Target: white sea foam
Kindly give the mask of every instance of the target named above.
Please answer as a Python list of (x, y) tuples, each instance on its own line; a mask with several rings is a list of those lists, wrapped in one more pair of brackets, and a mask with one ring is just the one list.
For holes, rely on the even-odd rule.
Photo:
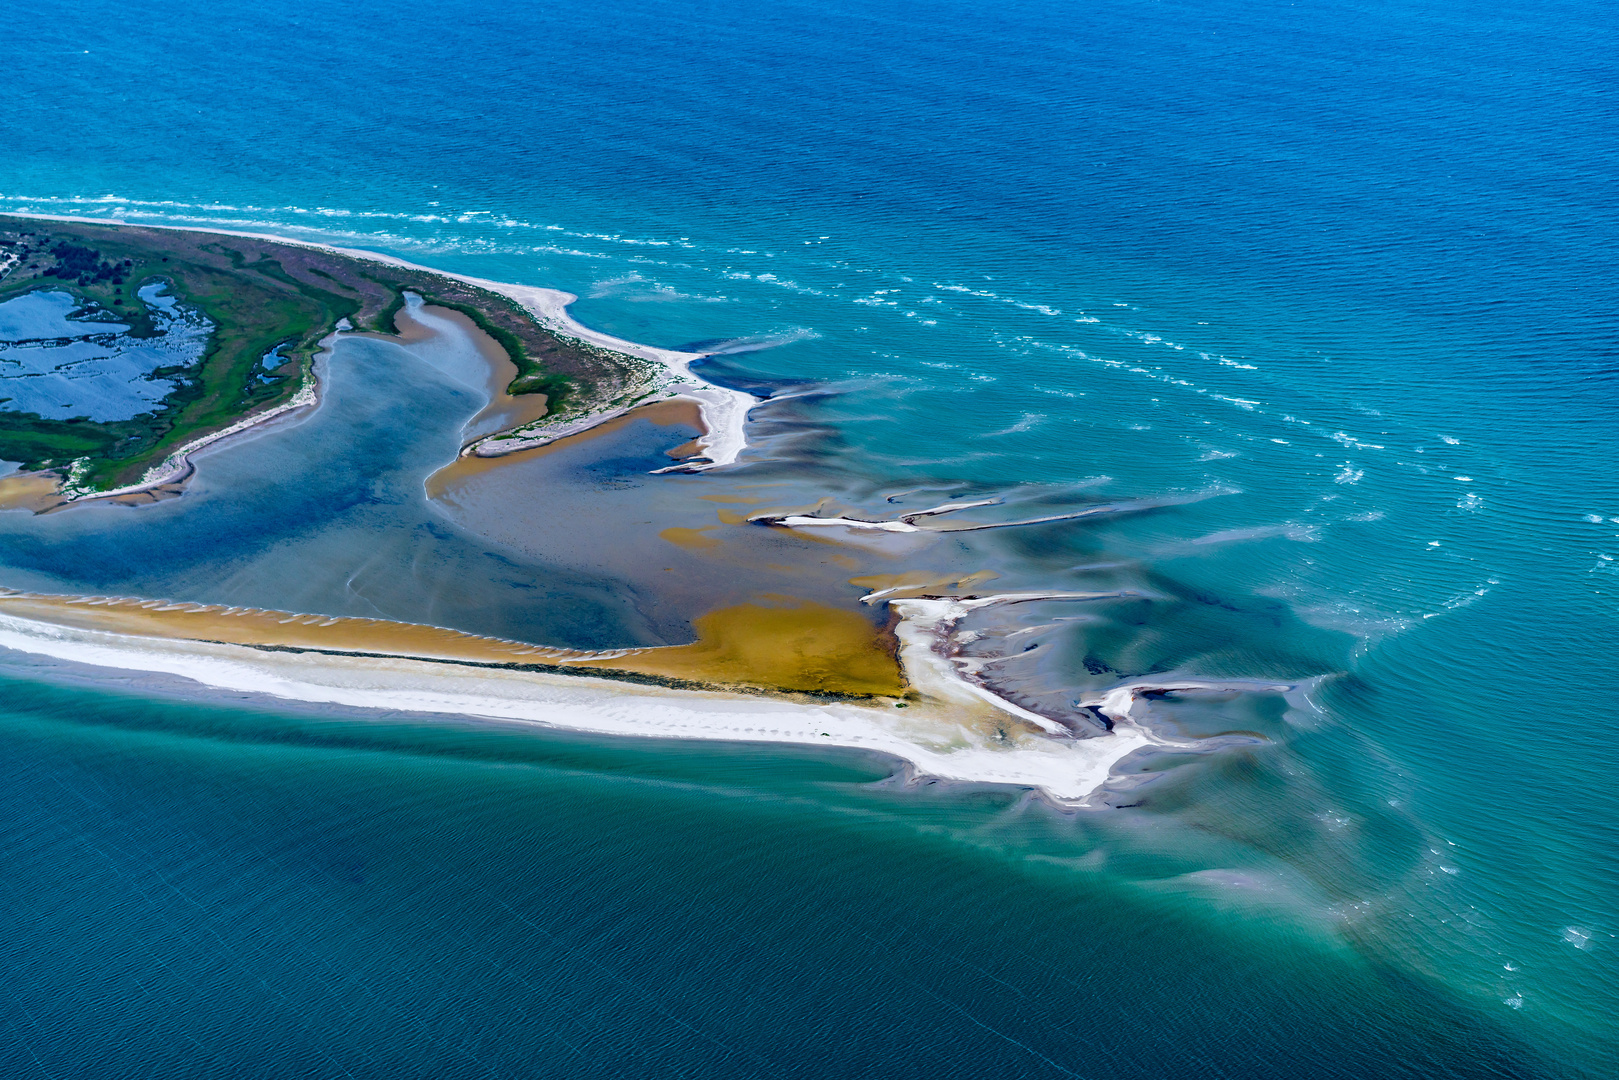
[(1381, 450), (1386, 448), (1382, 445), (1364, 442), (1339, 430), (1330, 436), (1333, 440), (1348, 448), (1360, 450)]
[(1046, 414), (1025, 412), (1017, 422), (1005, 428), (980, 434), (977, 438), (989, 438), (1025, 432), (1042, 423), (1047, 419)]
[(703, 346), (701, 355), (705, 357), (744, 354), (782, 347), (802, 341), (819, 339), (821, 335), (812, 329), (804, 327), (794, 327), (787, 330), (775, 333), (734, 338)]
[(1592, 935), (1590, 931), (1584, 928), (1576, 926), (1568, 926), (1562, 929), (1561, 936), (1562, 940), (1578, 949), (1584, 950), (1589, 948)]
[(1309, 543), (1318, 542), (1321, 538), (1319, 526), (1294, 523), (1287, 523), (1278, 525), (1236, 528), (1218, 531), (1185, 542), (1186, 547), (1199, 547), (1277, 538), (1284, 538), (1292, 541)]

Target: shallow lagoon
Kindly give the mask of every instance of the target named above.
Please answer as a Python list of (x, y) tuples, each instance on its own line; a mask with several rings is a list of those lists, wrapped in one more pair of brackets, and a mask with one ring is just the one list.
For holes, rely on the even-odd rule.
[(421, 488), (424, 477), (456, 456), (460, 426), (486, 404), (474, 378), (482, 359), (467, 345), (459, 368), (445, 366), (445, 351), (353, 336), (339, 341), (322, 362), (323, 393), (316, 409), (233, 438), (196, 456), (196, 474), (182, 497), (140, 507), (91, 503), (36, 517), (23, 512), (0, 515), (7, 585), (57, 592), (130, 594), (339, 615), (358, 615), (442, 624), (487, 634), (545, 642), (567, 637), (589, 645), (659, 642), (655, 629), (611, 580), (550, 565), (472, 538), (430, 507)]

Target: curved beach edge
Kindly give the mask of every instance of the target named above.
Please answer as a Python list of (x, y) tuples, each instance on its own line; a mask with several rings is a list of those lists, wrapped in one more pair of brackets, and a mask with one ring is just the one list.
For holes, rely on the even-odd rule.
[[(606, 349), (647, 360), (662, 367), (665, 375), (655, 400), (687, 400), (697, 405), (705, 431), (695, 440), (701, 460), (681, 463), (659, 471), (701, 471), (734, 464), (747, 445), (745, 424), (748, 413), (761, 400), (748, 393), (711, 384), (691, 371), (691, 365), (706, 354), (670, 350), (622, 339), (584, 326), (569, 315), (567, 309), (579, 297), (561, 290), (501, 282), (448, 273), (357, 250), (333, 249), (344, 254), (372, 258), (442, 274), (505, 296), (517, 302), (543, 326), (561, 336), (572, 337)], [(654, 401), (651, 397), (626, 406), (606, 409), (557, 425), (529, 439), (500, 432), (477, 440), (464, 451), (485, 457), (502, 456), (542, 446), (585, 431)]]

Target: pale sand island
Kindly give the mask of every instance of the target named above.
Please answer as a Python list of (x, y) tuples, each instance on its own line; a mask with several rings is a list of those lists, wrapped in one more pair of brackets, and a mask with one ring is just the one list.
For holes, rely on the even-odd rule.
[[(308, 703), (474, 717), (613, 735), (839, 746), (897, 757), (925, 777), (1030, 787), (1065, 805), (1093, 804), (1119, 761), (1148, 747), (1196, 751), (1197, 741), (1167, 739), (1132, 716), (1140, 692), (1203, 688), (1211, 684), (1145, 683), (1117, 687), (1077, 703), (1106, 726), (1088, 731), (1024, 708), (995, 692), (958, 648), (957, 623), (972, 609), (1039, 600), (1087, 601), (1120, 594), (1030, 593), (946, 595), (924, 575), (899, 575), (862, 597), (866, 609), (887, 608), (887, 628), (874, 627), (868, 613), (802, 600), (776, 600), (715, 610), (693, 619), (694, 644), (591, 652), (540, 646), (415, 623), (135, 598), (0, 591), (0, 647), (100, 667), (180, 676), (204, 687)], [(756, 397), (705, 382), (690, 371), (699, 354), (654, 348), (595, 332), (568, 317), (569, 293), (447, 274), (376, 254), (252, 235), (243, 239), (418, 276), (392, 284), (394, 301), (310, 330), (298, 381), (277, 398), (169, 447), (131, 482), (99, 488), (83, 481), (89, 467), (38, 469), (0, 479), (0, 507), (65, 510), (74, 501), (111, 499), (128, 503), (180, 494), (199, 453), (316, 408), (321, 397), (318, 360), (343, 338), (376, 336), (410, 345), (449, 335), (473, 343), (483, 360), (485, 408), (467, 424), (459, 456), (427, 479), (430, 496), (485, 469), (604, 432), (639, 415), (682, 421), (699, 431), (668, 468), (697, 473), (735, 464), (746, 445), (745, 421)], [(574, 355), (606, 365), (605, 391), (578, 369), (572, 385), (544, 384), (573, 396), (573, 407), (552, 411), (548, 394), (518, 392), (525, 382), (552, 376), (530, 364), (522, 342), (492, 336), (509, 313), (424, 301), (441, 280), (459, 282), (475, 297), (500, 296)], [(940, 518), (999, 502), (986, 499), (941, 504), (882, 522), (814, 512), (720, 515), (733, 526), (894, 534), (1008, 528), (1136, 508), (1123, 504), (1001, 523), (947, 524)], [(700, 548), (716, 542), (698, 530), (670, 528), (659, 535), (672, 543)]]

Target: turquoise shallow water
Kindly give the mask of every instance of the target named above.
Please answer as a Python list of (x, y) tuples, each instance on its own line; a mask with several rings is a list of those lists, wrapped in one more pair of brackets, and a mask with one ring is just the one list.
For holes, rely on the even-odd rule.
[[(1149, 586), (1165, 599), (1070, 624), (1020, 677), (1027, 692), (1058, 695), (1153, 671), (1242, 679), (1314, 679), (1306, 710), (1260, 695), (1154, 705), (1163, 723), (1266, 734), (1269, 746), (1174, 768), (1130, 809), (1065, 817), (1005, 793), (881, 786), (881, 763), (756, 750), (646, 746), (179, 701), (176, 687), (88, 677), (9, 656), (4, 674), (6, 1070), (13, 1075), (255, 1074), (1128, 1075), (1606, 1075), (1614, 1069), (1619, 981), (1615, 877), (1615, 387), (1613, 126), (1605, 73), (1613, 29), (1594, 4), (1479, 6), (1437, 0), (1364, 6), (732, 6), (615, 4), (587, 11), (172, 6), (161, 29), (129, 28), (123, 8), (17, 12), (0, 51), (13, 80), (0, 159), (0, 208), (269, 231), (382, 250), (443, 268), (576, 291), (580, 320), (636, 340), (716, 349), (715, 378), (823, 391), (761, 410), (749, 469), (877, 511), (886, 493), (922, 485), (1043, 500), (1197, 500), (1103, 523), (981, 534), (958, 560), (994, 564), (1009, 587)], [(35, 582), (64, 551), (11, 519), (0, 536), (0, 585)], [(81, 580), (140, 574), (149, 547), (129, 544), (124, 569), (77, 567)]]

